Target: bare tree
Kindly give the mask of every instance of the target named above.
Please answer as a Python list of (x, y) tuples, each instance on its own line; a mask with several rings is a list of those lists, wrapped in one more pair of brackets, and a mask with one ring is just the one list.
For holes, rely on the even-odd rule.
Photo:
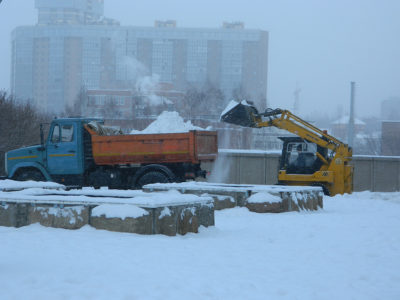
[(219, 115), (223, 108), (224, 102), (224, 96), (221, 90), (212, 85), (208, 83), (200, 89), (193, 87), (188, 88), (181, 102), (176, 105), (180, 113), (184, 116), (190, 119), (202, 118), (217, 119)]
[(40, 135), (39, 133), (40, 123), (49, 122), (50, 117), (39, 112), (31, 104), (20, 104), (16, 102), (14, 98), (8, 95), (5, 91), (0, 91), (0, 169), (0, 173), (4, 175), (4, 156), (7, 151), (21, 147), (40, 143)]
[(87, 90), (85, 86), (83, 84), (80, 89), (78, 94), (74, 102), (71, 106), (67, 105), (63, 114), (63, 115), (68, 116), (82, 116), (82, 115), (87, 113), (89, 98), (88, 100)]

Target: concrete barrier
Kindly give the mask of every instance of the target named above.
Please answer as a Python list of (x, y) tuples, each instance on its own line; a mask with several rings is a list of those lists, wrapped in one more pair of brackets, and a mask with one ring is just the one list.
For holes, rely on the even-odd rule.
[[(277, 176), (279, 168), (279, 162), (280, 154), (258, 151), (248, 151), (244, 150), (226, 151), (219, 151), (219, 160), (223, 160), (223, 167), (230, 170), (224, 173), (228, 175), (215, 182), (222, 182), (230, 184), (256, 184), (271, 185), (277, 183)], [(400, 191), (400, 157), (368, 156), (356, 156), (353, 157), (354, 174), (353, 183), (354, 191), (366, 191), (387, 192)], [(204, 164), (203, 168), (213, 172), (213, 164)]]
[(74, 194), (62, 191), (41, 191), (41, 196), (34, 195), (36, 190), (32, 191), (31, 195), (28, 190), (23, 193), (13, 192), (0, 192), (0, 226), (17, 227), (25, 226), (35, 223), (39, 223), (44, 226), (68, 229), (78, 229), (85, 225), (89, 225), (97, 229), (102, 229), (112, 231), (145, 234), (161, 234), (172, 236), (179, 234), (183, 235), (189, 232), (197, 233), (200, 226), (215, 226), (213, 198), (206, 196), (184, 195), (177, 193), (172, 194), (160, 193), (149, 194), (131, 198), (127, 197), (104, 198), (99, 194), (103, 191), (95, 191), (97, 197), (74, 197)]
[(354, 172), (354, 191), (363, 191), (368, 190), (376, 192), (389, 192), (400, 191), (400, 157), (369, 156), (356, 156), (353, 158)]
[(276, 213), (291, 211), (310, 210), (317, 210), (323, 207), (323, 195), (321, 187), (304, 187), (273, 185), (265, 185), (227, 184), (200, 182), (184, 182), (182, 183), (150, 184), (143, 187), (143, 190), (148, 192), (177, 190), (181, 193), (212, 196), (214, 200), (214, 207), (217, 206), (221, 209), (230, 208), (237, 206), (246, 207), (251, 211), (261, 213), (265, 213), (269, 212)]

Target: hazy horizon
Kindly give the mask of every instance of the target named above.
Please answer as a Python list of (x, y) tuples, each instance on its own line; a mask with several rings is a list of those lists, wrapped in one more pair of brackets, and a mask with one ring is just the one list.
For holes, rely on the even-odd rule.
[[(400, 52), (400, 43), (398, 36), (400, 29), (400, 20), (397, 15), (400, 10), (400, 1), (393, 0), (381, 1), (368, 0), (344, 1), (327, 1), (307, 0), (303, 1), (283, 0), (278, 3), (270, 1), (219, 0), (217, 4), (210, 0), (196, 1), (172, 0), (168, 1), (154, 0), (139, 3), (123, 0), (104, 0), (104, 16), (118, 20), (124, 26), (153, 26), (155, 20), (163, 20), (172, 19), (177, 21), (177, 27), (203, 27), (219, 28), (224, 21), (241, 21), (245, 23), (245, 28), (263, 29), (269, 32), (268, 75), (268, 88), (267, 93), (269, 106), (293, 109), (295, 87), (300, 88), (300, 113), (304, 115), (315, 113), (324, 113), (332, 115), (340, 111), (348, 111), (350, 95), (350, 81), (356, 81), (356, 115), (360, 117), (367, 116), (380, 116), (380, 102), (391, 97), (400, 97), (400, 60), (398, 56)], [(3, 42), (0, 46), (2, 55), (0, 59), (3, 70), (0, 74), (0, 89), (9, 90), (10, 86), (11, 32), (16, 26), (37, 24), (37, 12), (34, 8), (34, 0), (3, 0), (0, 6), (0, 17), (3, 21), (0, 31)]]

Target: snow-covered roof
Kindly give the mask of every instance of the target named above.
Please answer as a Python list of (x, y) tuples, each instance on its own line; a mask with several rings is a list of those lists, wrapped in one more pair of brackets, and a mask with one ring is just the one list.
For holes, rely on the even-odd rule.
[[(347, 115), (344, 116), (337, 120), (331, 123), (334, 124), (348, 124), (349, 122), (349, 118), (351, 118)], [(355, 118), (354, 119), (354, 124), (359, 125), (366, 125), (366, 123), (359, 119)]]

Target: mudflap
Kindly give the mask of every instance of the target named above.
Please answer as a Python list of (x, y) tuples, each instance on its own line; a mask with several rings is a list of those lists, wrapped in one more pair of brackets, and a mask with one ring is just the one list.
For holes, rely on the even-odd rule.
[(250, 105), (245, 101), (241, 101), (243, 102), (238, 103), (225, 113), (221, 115), (220, 119), (224, 122), (245, 127), (256, 127), (257, 123), (256, 118), (258, 115), (258, 111), (254, 106)]

